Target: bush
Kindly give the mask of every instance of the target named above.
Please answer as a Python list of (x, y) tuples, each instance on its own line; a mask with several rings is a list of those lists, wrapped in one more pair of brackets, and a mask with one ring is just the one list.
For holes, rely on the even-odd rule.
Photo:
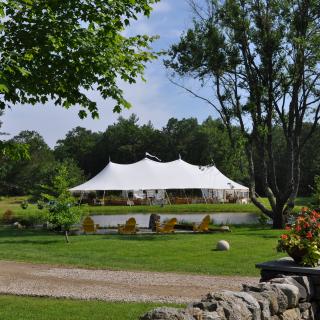
[(20, 205), (22, 209), (27, 209), (28, 207), (28, 202), (29, 201), (26, 200), (22, 201)]
[(2, 222), (6, 224), (10, 224), (14, 222), (15, 218), (14, 212), (12, 210), (8, 209), (4, 212), (4, 213), (2, 217)]
[(38, 202), (37, 200), (37, 207), (40, 211), (41, 210), (45, 207), (45, 203), (43, 201), (39, 200)]
[(14, 220), (18, 222), (22, 225), (28, 227), (33, 227), (36, 225), (41, 225), (45, 223), (46, 221), (46, 214), (43, 212), (35, 211), (31, 213), (28, 213), (28, 215), (23, 215)]
[(259, 224), (262, 226), (266, 226), (268, 223), (269, 218), (265, 215), (264, 214), (260, 214), (259, 218), (258, 219)]

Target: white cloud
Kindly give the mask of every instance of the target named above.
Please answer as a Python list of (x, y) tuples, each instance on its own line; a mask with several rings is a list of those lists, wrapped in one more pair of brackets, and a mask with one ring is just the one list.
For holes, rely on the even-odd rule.
[(162, 13), (166, 13), (171, 11), (172, 10), (172, 6), (166, 1), (163, 0), (157, 3), (153, 6), (153, 14)]

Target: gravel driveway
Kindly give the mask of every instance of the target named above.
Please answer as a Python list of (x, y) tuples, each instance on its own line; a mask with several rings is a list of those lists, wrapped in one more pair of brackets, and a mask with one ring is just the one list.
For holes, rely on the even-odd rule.
[(240, 289), (242, 283), (248, 283), (253, 284), (258, 282), (260, 278), (248, 277), (234, 277), (210, 276), (183, 274), (151, 272), (133, 271), (123, 271), (93, 270), (63, 267), (47, 265), (4, 261), (0, 261), (0, 293), (21, 295), (40, 296), (65, 297), (80, 299), (96, 299), (110, 301), (126, 301), (171, 302), (183, 303), (197, 300), (210, 291), (218, 291), (222, 289), (236, 290)]

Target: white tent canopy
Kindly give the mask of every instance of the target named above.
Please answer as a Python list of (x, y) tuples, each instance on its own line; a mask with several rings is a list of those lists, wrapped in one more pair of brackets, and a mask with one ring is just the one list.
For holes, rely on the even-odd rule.
[(237, 183), (226, 177), (214, 166), (208, 167), (201, 167), (190, 164), (180, 159), (169, 162), (157, 162), (146, 158), (133, 164), (119, 164), (111, 162), (99, 173), (95, 177), (84, 183), (71, 189), (72, 192), (79, 191), (93, 191), (100, 190), (104, 191), (111, 190), (143, 190), (166, 189), (223, 189), (248, 191), (248, 188)]

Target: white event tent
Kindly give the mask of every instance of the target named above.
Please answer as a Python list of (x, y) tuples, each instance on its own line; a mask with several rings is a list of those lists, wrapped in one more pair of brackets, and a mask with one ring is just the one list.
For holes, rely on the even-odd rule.
[(244, 197), (248, 198), (248, 188), (237, 183), (228, 178), (224, 175), (214, 166), (206, 167), (202, 167), (190, 164), (180, 159), (169, 162), (160, 162), (154, 161), (148, 158), (142, 160), (131, 164), (118, 164), (110, 161), (104, 169), (94, 177), (86, 182), (69, 190), (72, 192), (79, 192), (119, 190), (125, 191), (146, 190), (190, 189), (201, 189), (205, 197), (208, 197), (208, 190), (212, 190), (221, 191), (230, 190), (242, 192), (242, 194), (247, 194)]

